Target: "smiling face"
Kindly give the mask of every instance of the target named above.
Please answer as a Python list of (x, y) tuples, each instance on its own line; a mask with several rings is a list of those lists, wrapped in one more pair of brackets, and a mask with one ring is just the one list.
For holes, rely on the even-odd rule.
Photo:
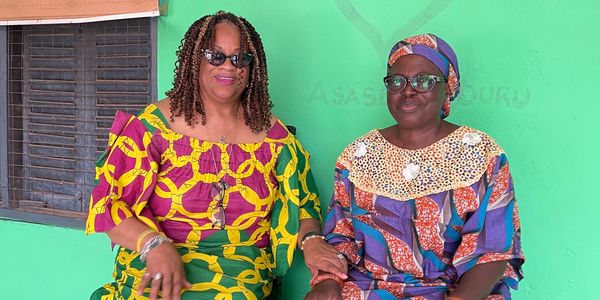
[[(387, 93), (387, 103), (389, 111), (400, 127), (407, 128), (424, 128), (439, 123), (441, 120), (440, 114), (443, 102), (449, 92), (448, 88), (446, 83), (442, 81), (435, 84), (432, 90), (425, 93), (419, 93), (415, 91), (409, 82), (401, 93)], [(388, 71), (388, 75), (393, 74), (398, 74), (408, 78), (412, 77), (420, 73), (425, 73), (444, 77), (439, 70), (432, 62), (421, 56), (412, 54), (400, 57), (391, 67)]]
[[(202, 56), (199, 68), (199, 87), (201, 96), (204, 101), (214, 101), (221, 102), (240, 101), (241, 96), (247, 85), (249, 78), (249, 65), (242, 68), (237, 68), (232, 64), (230, 58), (226, 59), (224, 63), (218, 66), (213, 66)], [(228, 56), (234, 54), (238, 54), (240, 50), (240, 31), (238, 27), (226, 20), (215, 25), (215, 39), (213, 44), (213, 48), (207, 50), (217, 51), (221, 52)]]

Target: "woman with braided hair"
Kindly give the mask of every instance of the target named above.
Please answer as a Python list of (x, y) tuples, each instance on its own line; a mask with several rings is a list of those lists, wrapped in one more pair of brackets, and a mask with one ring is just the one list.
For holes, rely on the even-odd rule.
[(204, 16), (190, 26), (177, 53), (174, 85), (167, 98), (150, 105), (136, 116), (118, 111), (110, 131), (108, 148), (96, 164), (97, 183), (93, 191), (86, 227), (86, 233), (106, 232), (113, 243), (119, 245), (115, 263), (114, 282), (101, 287), (90, 299), (263, 299), (274, 295), (272, 279), (285, 273), (291, 264), (295, 248), (300, 246), (306, 253), (305, 262), (314, 275), (320, 270), (345, 276), (347, 266), (339, 257), (339, 252), (324, 242), (320, 229), (320, 210), (317, 192), (308, 160), (308, 153), (280, 120), (271, 114), (272, 103), (267, 88), (267, 66), (261, 39), (251, 24), (243, 18), (221, 11), (213, 15)]

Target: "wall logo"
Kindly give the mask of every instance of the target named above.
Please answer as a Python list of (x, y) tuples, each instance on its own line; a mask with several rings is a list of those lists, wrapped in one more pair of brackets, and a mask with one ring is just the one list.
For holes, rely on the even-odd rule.
[[(375, 51), (380, 56), (380, 61), (384, 64), (387, 58), (387, 51), (397, 41), (408, 36), (419, 33), (419, 29), (452, 4), (453, 0), (429, 0), (422, 10), (412, 17), (407, 17), (393, 33), (391, 37), (385, 39), (379, 30), (360, 13), (356, 9), (350, 0), (335, 0), (336, 5), (342, 14), (368, 39)], [(327, 105), (370, 107), (386, 106), (386, 91), (382, 84), (374, 86), (331, 86), (320, 80), (315, 83), (308, 96), (309, 103), (321, 103)], [(458, 105), (467, 106), (477, 104), (505, 106), (514, 109), (525, 109), (532, 100), (532, 90), (525, 88), (516, 88), (505, 86), (474, 86), (462, 84), (461, 93), (457, 101)]]
[(377, 28), (366, 19), (355, 9), (350, 0), (336, 0), (335, 2), (338, 8), (342, 13), (359, 31), (363, 33), (373, 46), (375, 51), (381, 56), (382, 62), (387, 58), (385, 51), (391, 47), (396, 42), (400, 39), (414, 34), (423, 26), (451, 4), (454, 0), (431, 0), (427, 6), (425, 6), (421, 12), (411, 18), (409, 18), (395, 30), (390, 39), (385, 40)]
[[(350, 0), (335, 0), (336, 5), (340, 11), (370, 42), (383, 65), (387, 58), (387, 50), (396, 42), (400, 39), (408, 36), (417, 33), (419, 29), (451, 4), (454, 0), (431, 0), (421, 11), (411, 18), (406, 18), (393, 33), (391, 37), (385, 39), (379, 30), (360, 13), (356, 9), (353, 5)], [(321, 81), (317, 81), (313, 87), (309, 96), (309, 102), (314, 103), (319, 102), (328, 105), (351, 105), (367, 107), (380, 106), (386, 106), (386, 91), (382, 84), (375, 86), (343, 86), (329, 87)]]
[(527, 88), (518, 88), (507, 86), (481, 86), (461, 85), (461, 93), (457, 99), (458, 105), (468, 106), (477, 103), (488, 105), (503, 106), (514, 109), (525, 109), (531, 101), (532, 95), (532, 91)]

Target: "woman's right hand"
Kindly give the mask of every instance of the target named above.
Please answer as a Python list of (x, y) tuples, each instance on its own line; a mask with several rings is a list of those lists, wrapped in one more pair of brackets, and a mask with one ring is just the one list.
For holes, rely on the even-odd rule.
[(322, 239), (316, 238), (306, 242), (304, 246), (304, 253), (305, 263), (314, 278), (317, 276), (319, 271), (327, 273), (331, 273), (339, 277), (344, 280), (347, 278), (348, 266), (348, 262), (340, 253), (337, 249), (326, 242)]
[[(175, 248), (171, 243), (162, 243), (148, 252), (146, 263), (146, 271), (138, 288), (138, 295), (141, 295), (146, 287), (150, 285), (151, 289), (150, 300), (157, 300), (159, 291), (161, 291), (162, 299), (167, 300), (179, 300), (182, 288), (191, 288), (192, 285), (186, 279), (183, 263), (179, 254)], [(159, 272), (161, 276), (157, 276)], [(158, 277), (162, 278), (157, 280)]]
[(341, 291), (336, 281), (329, 279), (330, 280), (325, 280), (319, 283), (305, 296), (304, 300), (343, 300), (342, 296)]

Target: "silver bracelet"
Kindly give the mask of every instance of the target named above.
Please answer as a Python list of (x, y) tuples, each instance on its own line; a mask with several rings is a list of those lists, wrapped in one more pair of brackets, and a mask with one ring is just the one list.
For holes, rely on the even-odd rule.
[(316, 238), (321, 238), (319, 239), (325, 240), (325, 237), (322, 235), (318, 234), (314, 234), (306, 237), (301, 241), (300, 250), (303, 251), (304, 245), (308, 240)]
[(145, 263), (147, 255), (150, 251), (159, 245), (163, 243), (172, 243), (171, 239), (162, 234), (158, 234), (150, 238), (144, 245), (141, 251), (140, 252), (140, 260)]

